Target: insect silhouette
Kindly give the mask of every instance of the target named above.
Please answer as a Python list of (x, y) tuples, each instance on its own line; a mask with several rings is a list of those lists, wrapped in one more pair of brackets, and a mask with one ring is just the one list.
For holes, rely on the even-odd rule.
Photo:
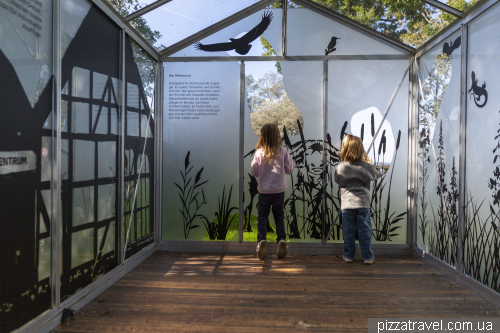
[[(472, 84), (471, 89), (468, 90), (469, 95), (470, 93), (470, 98), (474, 98), (474, 101), (477, 107), (482, 108), (485, 106), (488, 100), (488, 95), (486, 89), (486, 85), (485, 81), (481, 87), (477, 85), (478, 81), (475, 76), (475, 74), (473, 70), (471, 76), (472, 80)], [(479, 100), (480, 102), (481, 96), (484, 96), (484, 100), (483, 104), (478, 104)]]
[(272, 20), (273, 16), (272, 12), (268, 11), (263, 15), (260, 23), (247, 33), (243, 36), (237, 39), (230, 38), (230, 42), (211, 44), (205, 45), (198, 42), (195, 44), (195, 48), (198, 50), (209, 52), (226, 51), (235, 50), (235, 52), (241, 55), (246, 55), (250, 50), (252, 46), (249, 44), (255, 40), (265, 32)]
[(340, 39), (342, 38), (332, 37), (330, 42), (329, 43), (327, 47), (327, 49), (325, 49), (325, 55), (327, 55), (331, 53), (337, 49), (335, 47), (338, 39)]
[(461, 43), (461, 36), (459, 36), (454, 42), (452, 41), (451, 40), (449, 45), (447, 42), (443, 44), (443, 54), (450, 56), (454, 50), (460, 47)]

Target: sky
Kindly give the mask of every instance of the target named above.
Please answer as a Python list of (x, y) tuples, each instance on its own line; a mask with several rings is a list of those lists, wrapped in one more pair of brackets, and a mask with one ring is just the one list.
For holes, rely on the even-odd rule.
[[(207, 27), (257, 2), (257, 0), (172, 0), (166, 4), (148, 13), (143, 16), (152, 30), (160, 31), (162, 36), (157, 42), (157, 46), (162, 44), (167, 47), (190, 36)], [(154, 1), (149, 0), (139, 0), (139, 3), (147, 5)]]

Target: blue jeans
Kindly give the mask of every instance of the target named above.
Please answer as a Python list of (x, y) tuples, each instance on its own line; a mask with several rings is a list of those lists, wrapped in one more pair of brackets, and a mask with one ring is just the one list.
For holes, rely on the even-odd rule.
[(270, 211), (272, 206), (273, 217), (275, 221), (277, 236), (277, 243), (281, 240), (286, 240), (286, 236), (284, 224), (284, 192), (280, 193), (268, 194), (259, 193), (258, 205), (258, 229), (257, 238), (258, 242), (266, 240), (267, 232), (267, 223)]
[(354, 259), (355, 251), (355, 232), (358, 231), (359, 243), (361, 250), (363, 260), (370, 260), (374, 258), (373, 250), (371, 250), (372, 232), (370, 209), (352, 209), (342, 210), (342, 228), (344, 243), (344, 248), (343, 255), (347, 258)]

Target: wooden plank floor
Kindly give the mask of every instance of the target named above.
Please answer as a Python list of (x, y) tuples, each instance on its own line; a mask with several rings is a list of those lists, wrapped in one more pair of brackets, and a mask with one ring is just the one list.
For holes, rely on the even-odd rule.
[(419, 260), (409, 256), (378, 256), (373, 266), (364, 265), (360, 259), (351, 264), (344, 263), (341, 256), (313, 255), (290, 255), (283, 259), (278, 259), (273, 255), (260, 262), (254, 255), (218, 255), (164, 252), (159, 251), (152, 256), (95, 300), (76, 313), (74, 317), (56, 328), (55, 332), (277, 332), (303, 331), (354, 332), (367, 332), (368, 318), (399, 318), (410, 317), (417, 318), (500, 317), (500, 310), (448, 279)]

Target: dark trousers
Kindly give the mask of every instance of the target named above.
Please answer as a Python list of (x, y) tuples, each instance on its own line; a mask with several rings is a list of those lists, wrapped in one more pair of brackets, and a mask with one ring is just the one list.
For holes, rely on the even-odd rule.
[(258, 208), (258, 231), (257, 238), (258, 242), (266, 240), (267, 232), (267, 223), (270, 211), (272, 205), (272, 211), (276, 226), (277, 238), (277, 243), (281, 240), (286, 240), (286, 236), (284, 224), (284, 197), (285, 193), (283, 191), (282, 193), (268, 194), (259, 193)]

